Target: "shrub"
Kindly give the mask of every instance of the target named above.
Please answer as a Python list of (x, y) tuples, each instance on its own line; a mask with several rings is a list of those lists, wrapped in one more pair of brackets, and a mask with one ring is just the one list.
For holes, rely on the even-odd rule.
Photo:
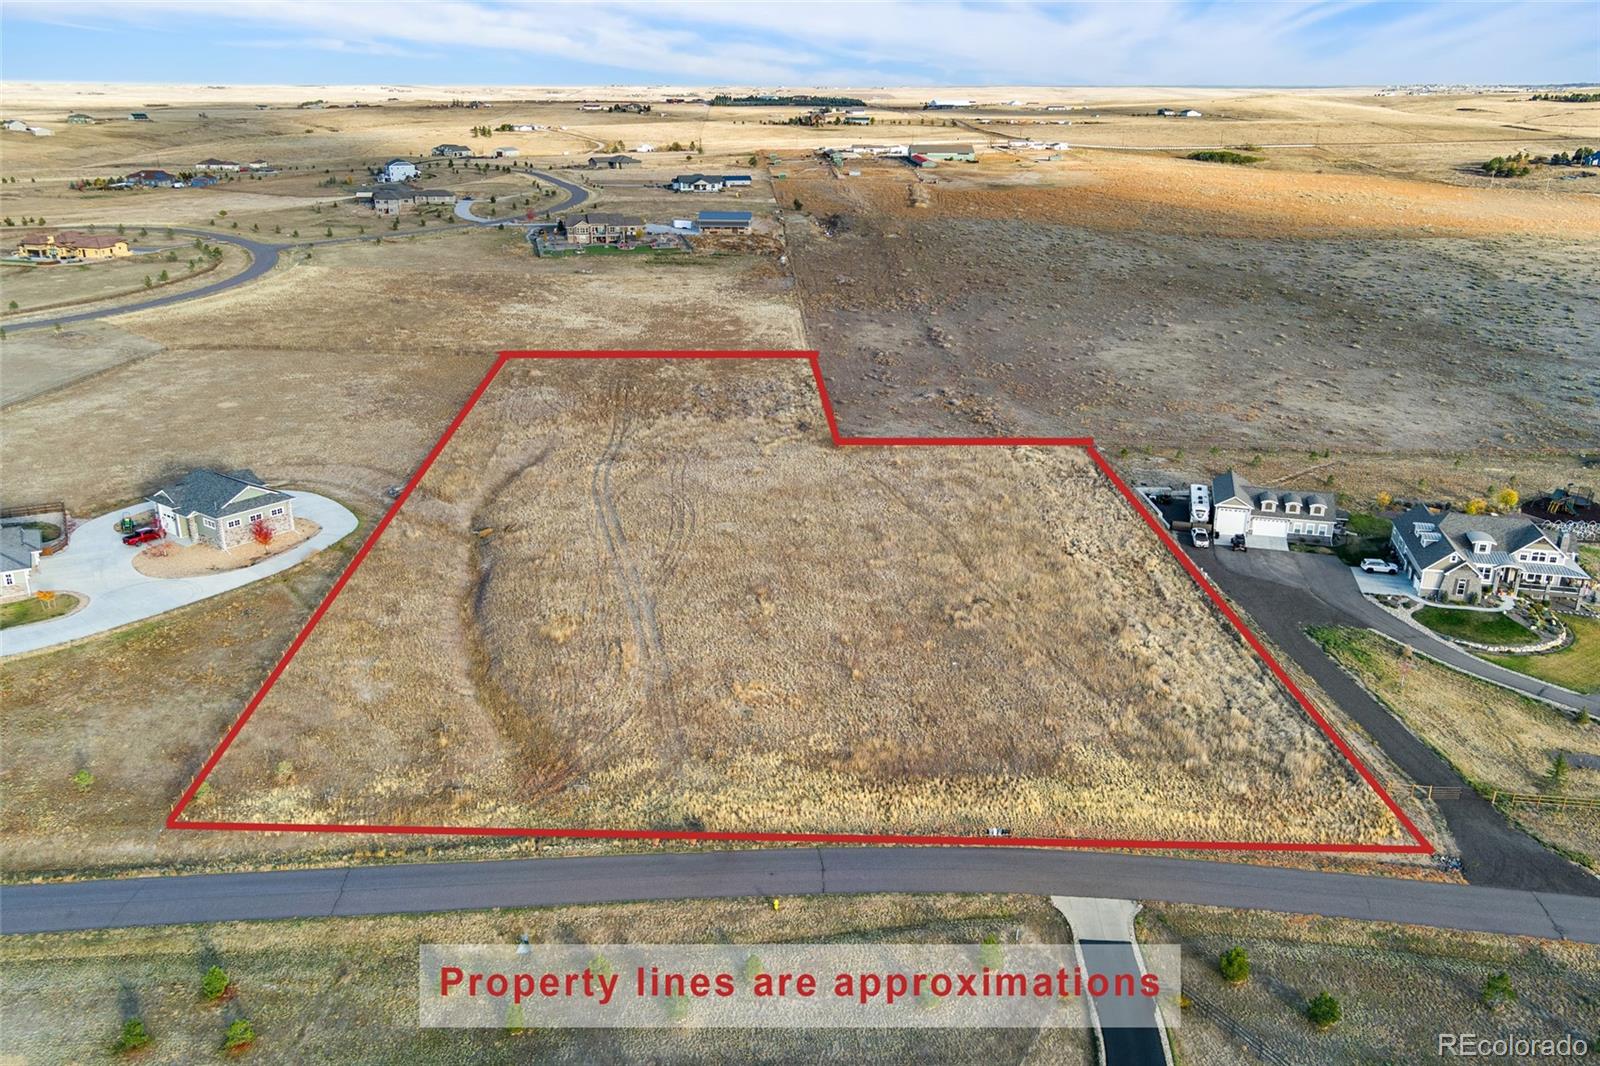
[(1517, 994), (1507, 972), (1501, 971), (1486, 978), (1480, 994), (1480, 1001), (1487, 1009), (1496, 1010), (1501, 1004), (1517, 1000)]
[(250, 527), (251, 538), (257, 543), (264, 546), (270, 544), (274, 535), (274, 531), (264, 518), (257, 518)]
[(1564, 790), (1569, 774), (1569, 764), (1564, 752), (1558, 751), (1552, 758), (1550, 768), (1546, 774), (1548, 792), (1558, 793)]
[(1472, 498), (1466, 504), (1464, 509), (1466, 514), (1471, 515), (1480, 515), (1485, 513), (1487, 509), (1487, 502), (1481, 498)]
[(1308, 1001), (1305, 1014), (1308, 1020), (1319, 1030), (1327, 1030), (1340, 1021), (1342, 1017), (1342, 1011), (1339, 1001), (1329, 993), (1322, 992)]
[(231, 1022), (227, 1028), (222, 1046), (224, 1050), (235, 1052), (239, 1051), (254, 1043), (256, 1036), (251, 1021), (242, 1018)]
[(151, 1039), (141, 1019), (136, 1017), (124, 1020), (119, 1037), (112, 1045), (113, 1052), (119, 1054), (126, 1054), (141, 1049), (150, 1043)]
[(88, 792), (92, 787), (95, 781), (94, 775), (86, 769), (80, 769), (74, 774), (72, 779), (74, 784), (80, 792)]
[(1497, 507), (1504, 511), (1515, 511), (1520, 501), (1520, 497), (1516, 490), (1507, 487), (1495, 495), (1495, 500)]
[(201, 990), (205, 999), (214, 1001), (223, 997), (228, 990), (230, 982), (226, 972), (218, 966), (213, 965), (207, 970), (202, 979)]
[(1263, 157), (1225, 150), (1205, 150), (1191, 153), (1186, 157), (1192, 160), (1221, 163), (1235, 165), (1250, 165), (1261, 161)]
[(998, 937), (993, 934), (986, 934), (981, 941), (979, 951), (979, 958), (980, 964), (991, 969), (999, 969), (1003, 962), (1004, 953), (999, 944)]
[(1230, 984), (1241, 984), (1250, 978), (1250, 965), (1247, 954), (1242, 947), (1235, 946), (1224, 951), (1219, 958), (1219, 973)]

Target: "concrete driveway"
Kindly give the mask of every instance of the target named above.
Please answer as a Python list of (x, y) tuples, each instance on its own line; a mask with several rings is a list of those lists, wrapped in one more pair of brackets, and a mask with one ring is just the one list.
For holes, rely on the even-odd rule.
[(86, 604), (70, 615), (0, 631), (0, 655), (31, 652), (98, 635), (255, 582), (287, 570), (353, 532), (359, 523), (355, 515), (334, 500), (311, 493), (293, 492), (295, 513), (320, 525), (318, 534), (282, 554), (238, 570), (187, 578), (152, 578), (139, 573), (132, 564), (140, 549), (124, 546), (115, 527), (124, 511), (105, 514), (74, 527), (69, 546), (59, 554), (43, 558), (33, 576), (33, 588), (87, 596)]

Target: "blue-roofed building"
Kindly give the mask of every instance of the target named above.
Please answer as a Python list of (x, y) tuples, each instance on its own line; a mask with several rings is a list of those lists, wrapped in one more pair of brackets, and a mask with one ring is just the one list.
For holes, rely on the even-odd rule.
[(697, 223), (700, 230), (704, 231), (721, 230), (725, 231), (750, 232), (753, 217), (750, 211), (702, 211), (697, 214)]

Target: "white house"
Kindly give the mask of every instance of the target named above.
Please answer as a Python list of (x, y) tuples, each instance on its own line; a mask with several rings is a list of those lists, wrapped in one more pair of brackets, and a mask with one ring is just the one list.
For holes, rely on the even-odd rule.
[(0, 600), (19, 598), (31, 594), (31, 573), (39, 563), (41, 542), (38, 530), (17, 526), (0, 527)]
[(0, 123), (0, 129), (12, 132), (27, 132), (30, 127), (26, 121), (18, 119), (8, 119)]
[(416, 177), (419, 173), (416, 165), (406, 159), (394, 158), (387, 163), (379, 170), (379, 180), (385, 183), (400, 183)]
[(1213, 535), (1220, 540), (1242, 533), (1251, 539), (1251, 546), (1287, 550), (1290, 541), (1332, 545), (1342, 533), (1347, 515), (1337, 509), (1333, 495), (1325, 493), (1257, 488), (1249, 485), (1232, 470), (1213, 479), (1210, 491)]
[(1391, 543), (1418, 598), (1449, 601), (1473, 601), (1490, 592), (1511, 592), (1542, 597), (1579, 597), (1594, 581), (1580, 566), (1570, 530), (1555, 542), (1532, 521), (1520, 515), (1470, 515), (1460, 512), (1437, 513), (1418, 505), (1400, 516), (1392, 524)]
[(1198, 110), (1194, 109), (1186, 109), (1178, 113), (1180, 117), (1191, 118), (1201, 117), (1202, 113)]
[(496, 158), (511, 158), (519, 156), (520, 152), (518, 148), (509, 146), (495, 148), (492, 155)]

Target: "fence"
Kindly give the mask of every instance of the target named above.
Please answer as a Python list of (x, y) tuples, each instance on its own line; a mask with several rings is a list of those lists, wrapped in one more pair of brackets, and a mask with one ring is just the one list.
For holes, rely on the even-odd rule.
[[(1587, 810), (1600, 810), (1600, 798), (1572, 797), (1535, 793), (1526, 793), (1491, 789), (1483, 796), (1493, 805), (1503, 807), (1508, 810), (1518, 804), (1549, 806)], [(1414, 784), (1409, 787), (1412, 797), (1440, 801), (1459, 800), (1467, 793), (1463, 786)]]
[(1292, 1060), (1254, 1031), (1238, 1022), (1222, 1009), (1193, 993), (1186, 993), (1190, 1009), (1210, 1022), (1228, 1036), (1237, 1041), (1251, 1052), (1256, 1059), (1272, 1066), (1292, 1066)]
[(61, 530), (58, 535), (40, 546), (40, 556), (49, 556), (66, 548), (70, 540), (70, 533), (67, 510), (63, 501), (51, 501), (0, 508), (0, 525), (48, 524)]

